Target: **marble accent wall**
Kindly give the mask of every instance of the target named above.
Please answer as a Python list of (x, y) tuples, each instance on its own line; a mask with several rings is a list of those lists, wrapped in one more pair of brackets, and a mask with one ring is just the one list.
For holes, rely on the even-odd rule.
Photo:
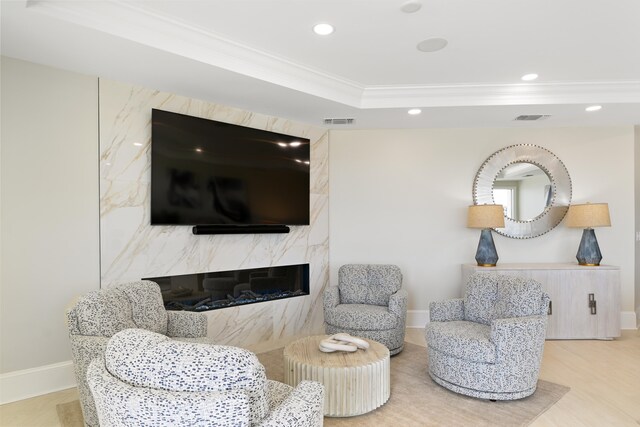
[[(162, 92), (102, 79), (100, 83), (100, 194), (101, 286), (148, 277), (304, 263), (310, 263), (310, 296), (301, 297), (206, 312), (209, 323), (209, 335), (215, 342), (257, 349), (275, 348), (293, 338), (323, 331), (322, 292), (328, 281), (328, 132), (324, 129)], [(311, 139), (311, 220), (309, 226), (292, 226), (289, 234), (218, 235), (193, 235), (189, 226), (150, 226), (150, 168), (151, 108), (159, 109), (307, 138)]]

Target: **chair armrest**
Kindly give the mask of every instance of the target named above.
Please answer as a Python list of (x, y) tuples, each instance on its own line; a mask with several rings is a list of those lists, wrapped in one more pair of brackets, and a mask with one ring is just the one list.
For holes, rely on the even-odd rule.
[(395, 293), (390, 296), (389, 303), (389, 311), (394, 314), (403, 319), (406, 319), (407, 310), (408, 292), (404, 289), (400, 289)]
[(430, 321), (433, 322), (457, 321), (464, 320), (464, 304), (463, 299), (459, 298), (457, 299), (453, 299), (441, 301), (435, 301), (430, 303), (429, 309)]
[(207, 318), (205, 314), (201, 313), (185, 311), (173, 311), (169, 310), (167, 313), (168, 317), (167, 326), (167, 336), (172, 337), (192, 338), (205, 337), (207, 334)]
[(110, 337), (92, 336), (87, 336), (70, 334), (71, 352), (79, 396), (86, 425), (95, 426), (99, 425), (94, 400), (87, 381), (87, 370), (92, 360), (103, 357), (107, 345)]
[(324, 319), (326, 323), (334, 325), (336, 321), (334, 317), (335, 308), (340, 304), (339, 288), (336, 286), (327, 286), (323, 294), (323, 307)]
[(79, 382), (83, 380), (88, 366), (93, 359), (104, 355), (110, 337), (70, 335), (71, 349), (72, 358), (76, 372), (76, 380)]
[(283, 402), (272, 411), (259, 425), (262, 427), (295, 427), (300, 426), (319, 427), (323, 426), (324, 395), (324, 387), (321, 383), (313, 381), (301, 381)]
[(325, 312), (328, 310), (334, 309), (336, 306), (340, 304), (340, 300), (339, 289), (337, 286), (329, 286), (325, 288), (323, 296), (323, 304)]
[(520, 364), (526, 363), (528, 361), (535, 361), (539, 362), (541, 359), (545, 339), (547, 319), (545, 315), (535, 315), (523, 317), (495, 319), (491, 322), (491, 327), (490, 340), (496, 345), (496, 360), (500, 362), (505, 362), (509, 361)]

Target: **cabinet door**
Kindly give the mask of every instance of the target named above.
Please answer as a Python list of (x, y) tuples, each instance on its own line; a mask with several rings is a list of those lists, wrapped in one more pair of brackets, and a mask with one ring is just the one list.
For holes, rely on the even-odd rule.
[[(607, 303), (600, 291), (601, 287), (595, 279), (591, 271), (578, 271), (574, 270), (564, 277), (566, 294), (565, 297), (569, 303), (568, 309), (570, 316), (567, 327), (567, 334), (566, 338), (594, 338), (598, 337), (599, 324), (601, 321), (602, 314), (606, 309)], [(599, 307), (591, 307), (590, 294), (593, 300)]]
[(617, 278), (618, 271), (612, 270), (590, 270), (586, 268), (578, 270), (555, 271), (556, 279), (550, 282), (553, 289), (553, 313), (551, 317), (555, 317), (550, 324), (556, 327), (548, 330), (547, 338), (576, 338), (580, 339), (599, 338), (611, 338), (619, 335), (619, 306)]
[(564, 296), (563, 287), (559, 285), (558, 281), (554, 279), (550, 279), (548, 271), (536, 271), (532, 278), (541, 283), (544, 292), (548, 294), (550, 298), (550, 307), (547, 318), (547, 329), (546, 338), (551, 339), (562, 338), (567, 332), (564, 327), (569, 317), (569, 313), (567, 301)]
[(621, 318), (620, 295), (620, 269), (604, 271), (598, 273), (602, 275), (600, 282), (601, 292), (604, 296), (606, 293), (606, 306), (602, 306), (603, 310), (600, 314), (602, 319), (599, 325), (598, 337), (610, 339), (621, 335)]
[(576, 283), (575, 301), (574, 305), (577, 316), (590, 318), (584, 322), (588, 325), (584, 338), (598, 338), (602, 339), (620, 336), (619, 270), (583, 270), (575, 273), (577, 277), (581, 277), (581, 283)]

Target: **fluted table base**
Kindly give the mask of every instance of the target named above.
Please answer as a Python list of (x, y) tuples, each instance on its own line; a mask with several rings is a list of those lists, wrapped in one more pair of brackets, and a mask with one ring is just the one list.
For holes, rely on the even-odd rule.
[(325, 388), (324, 415), (334, 417), (345, 417), (363, 414), (373, 410), (386, 403), (390, 395), (390, 364), (389, 351), (383, 344), (367, 339), (371, 348), (351, 353), (342, 352), (324, 353), (319, 350), (319, 342), (328, 337), (324, 335), (302, 338), (286, 346), (284, 350), (284, 379), (287, 384), (295, 387), (301, 380), (311, 380), (321, 382)]

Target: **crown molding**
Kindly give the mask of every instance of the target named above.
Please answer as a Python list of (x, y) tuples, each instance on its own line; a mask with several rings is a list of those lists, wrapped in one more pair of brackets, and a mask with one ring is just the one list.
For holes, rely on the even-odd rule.
[(360, 102), (364, 87), (356, 82), (326, 73), (279, 56), (253, 48), (170, 17), (151, 12), (141, 7), (121, 1), (54, 1), (31, 0), (26, 3), (28, 9), (88, 28), (106, 33), (164, 51), (257, 79), (351, 106), (357, 106)]
[(513, 84), (487, 85), (387, 86), (371, 86), (364, 89), (360, 108), (442, 107), (469, 106), (533, 105), (608, 103), (640, 103), (640, 81), (628, 81), (626, 82), (585, 82), (563, 83)]
[(32, 10), (85, 27), (96, 30), (229, 71), (353, 107), (367, 109), (423, 107), (492, 106), (608, 103), (640, 103), (640, 81), (499, 84), (420, 85), (369, 86), (315, 69), (282, 57), (236, 42), (225, 37), (167, 16), (155, 13), (144, 8), (121, 0), (93, 2), (87, 1), (30, 0), (26, 2), (27, 10)]

